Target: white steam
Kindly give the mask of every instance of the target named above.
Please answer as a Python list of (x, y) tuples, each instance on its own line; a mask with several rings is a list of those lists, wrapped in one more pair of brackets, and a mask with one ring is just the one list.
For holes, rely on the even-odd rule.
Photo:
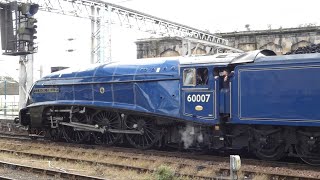
[(203, 135), (199, 129), (200, 128), (195, 128), (194, 126), (188, 125), (185, 128), (180, 130), (179, 132), (181, 135), (181, 140), (184, 144), (184, 148), (187, 149), (196, 142), (201, 143), (203, 142)]

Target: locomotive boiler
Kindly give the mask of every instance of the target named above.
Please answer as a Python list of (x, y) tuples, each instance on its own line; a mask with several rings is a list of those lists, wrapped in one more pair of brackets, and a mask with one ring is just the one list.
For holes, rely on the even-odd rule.
[(91, 141), (97, 144), (110, 145), (117, 143), (128, 143), (137, 148), (145, 149), (154, 146), (166, 146), (214, 150), (246, 149), (262, 159), (271, 160), (278, 160), (285, 156), (296, 156), (308, 163), (314, 165), (320, 165), (320, 111), (318, 110), (320, 97), (320, 64), (320, 54), (311, 54), (276, 56), (274, 52), (267, 50), (258, 50), (244, 53), (228, 53), (197, 57), (173, 57), (146, 59), (133, 62), (112, 62), (105, 64), (98, 64), (80, 68), (71, 68), (53, 73), (37, 81), (30, 92), (27, 107), (20, 110), (19, 120), (22, 125), (27, 126), (32, 137), (48, 134), (53, 140), (64, 139), (69, 142), (79, 143)]

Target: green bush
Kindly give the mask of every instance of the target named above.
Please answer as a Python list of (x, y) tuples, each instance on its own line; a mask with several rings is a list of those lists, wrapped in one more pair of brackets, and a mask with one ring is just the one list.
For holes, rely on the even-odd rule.
[(156, 180), (174, 180), (175, 178), (175, 172), (169, 167), (164, 165), (160, 165), (162, 166), (158, 167), (154, 173), (154, 175)]

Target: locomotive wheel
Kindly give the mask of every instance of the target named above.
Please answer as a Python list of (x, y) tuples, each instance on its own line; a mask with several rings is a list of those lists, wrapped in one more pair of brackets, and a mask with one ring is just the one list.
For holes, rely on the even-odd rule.
[(314, 136), (314, 133), (313, 133), (309, 131), (298, 131), (298, 142), (295, 146), (296, 151), (298, 155), (299, 157), (300, 155), (301, 160), (310, 165), (316, 166), (320, 166), (320, 138), (319, 133), (317, 137)]
[(160, 131), (157, 129), (155, 124), (153, 120), (149, 118), (145, 117), (137, 116), (127, 116), (125, 120), (125, 127), (130, 130), (136, 130), (144, 132), (141, 134), (126, 134), (126, 137), (129, 143), (135, 147), (141, 149), (147, 149), (152, 147), (155, 143), (159, 141), (160, 137)]
[(49, 129), (49, 131), (50, 139), (54, 141), (57, 141), (61, 140), (62, 135), (60, 130), (57, 128), (53, 128)]
[[(85, 131), (80, 131), (76, 130), (72, 127), (68, 126), (62, 126), (61, 130), (62, 130), (63, 137), (65, 138), (67, 142), (76, 143), (81, 143), (87, 140), (89, 136), (89, 132)], [(89, 122), (89, 117), (84, 114), (77, 113), (72, 116), (72, 122), (85, 123), (85, 124)]]
[(283, 138), (281, 134), (281, 130), (280, 128), (270, 127), (260, 127), (253, 130), (253, 140), (251, 144), (254, 150), (255, 155), (259, 158), (265, 160), (278, 160), (285, 156), (285, 147)]
[[(121, 129), (122, 127), (121, 122), (121, 118), (119, 114), (115, 112), (111, 112), (103, 111), (93, 116), (92, 121), (93, 125), (97, 125), (100, 127), (106, 127), (106, 129)], [(120, 139), (122, 135), (118, 133), (114, 133), (106, 132), (107, 133), (94, 132), (92, 134), (94, 138), (95, 143), (97, 144), (101, 144), (109, 146), (114, 144), (115, 143)]]

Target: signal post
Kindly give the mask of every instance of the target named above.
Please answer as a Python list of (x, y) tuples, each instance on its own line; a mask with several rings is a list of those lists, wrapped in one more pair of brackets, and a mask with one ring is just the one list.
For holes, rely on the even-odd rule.
[(37, 52), (37, 47), (34, 41), (38, 37), (34, 35), (37, 33), (37, 21), (33, 16), (38, 12), (39, 6), (38, 4), (24, 3), (17, 3), (16, 1), (1, 5), (2, 9), (3, 18), (1, 20), (2, 31), (1, 36), (3, 54), (11, 56), (20, 56), (19, 63), (19, 109), (25, 107), (27, 99), (28, 92), (32, 85), (33, 81), (33, 54)]

